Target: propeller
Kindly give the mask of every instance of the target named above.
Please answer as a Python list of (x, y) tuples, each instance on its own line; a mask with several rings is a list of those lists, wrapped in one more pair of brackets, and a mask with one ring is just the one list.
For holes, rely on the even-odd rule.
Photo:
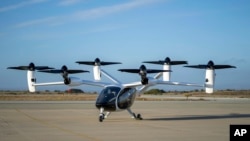
[(61, 73), (62, 76), (64, 80), (64, 82), (66, 85), (70, 84), (70, 77), (69, 79), (68, 74), (72, 74), (81, 73), (88, 72), (90, 71), (82, 70), (68, 69), (67, 66), (65, 66), (65, 65), (60, 68), (62, 69), (56, 69), (46, 70), (42, 70), (38, 72), (50, 73), (57, 74), (57, 73)]
[(23, 70), (27, 70), (31, 71), (40, 70), (53, 69), (55, 69), (47, 66), (35, 66), (35, 65), (32, 61), (28, 66), (24, 66), (10, 67), (6, 68), (8, 69)]
[(93, 61), (77, 61), (75, 62), (79, 64), (90, 65), (97, 66), (106, 65), (121, 64), (120, 62), (106, 62), (102, 61), (98, 58), (97, 58)]
[(141, 81), (143, 85), (149, 84), (148, 83), (147, 73), (152, 73), (167, 72), (171, 72), (171, 70), (161, 70), (151, 69), (147, 69), (145, 65), (141, 65), (139, 69), (120, 69), (117, 71), (132, 73), (138, 73), (141, 77)]
[(233, 68), (237, 68), (235, 66), (227, 65), (215, 65), (213, 61), (210, 60), (207, 64), (192, 65), (184, 66), (185, 67), (193, 68), (202, 69), (220, 69)]
[(66, 67), (65, 65), (60, 68), (62, 69), (57, 69), (43, 70), (42, 70), (38, 72), (52, 73), (63, 73), (72, 74), (81, 73), (88, 72), (90, 71), (82, 70), (76, 70), (68, 69), (67, 66)]
[(139, 69), (120, 69), (117, 71), (132, 73), (139, 73), (140, 75), (149, 73), (153, 73), (166, 72), (172, 72), (169, 70), (161, 70), (151, 69), (147, 69), (145, 65), (141, 65)]
[(170, 61), (172, 60), (168, 57), (166, 57), (165, 60), (153, 61), (145, 61), (142, 63), (149, 63), (154, 64), (165, 65), (163, 64), (172, 65), (177, 65), (186, 64), (189, 62), (185, 61)]

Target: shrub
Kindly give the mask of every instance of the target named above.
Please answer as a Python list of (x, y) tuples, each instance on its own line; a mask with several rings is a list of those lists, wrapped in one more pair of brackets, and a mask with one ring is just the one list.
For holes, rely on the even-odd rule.
[(166, 92), (164, 90), (156, 89), (152, 89), (150, 90), (149, 90), (145, 92), (144, 93), (144, 94), (148, 94), (161, 95)]

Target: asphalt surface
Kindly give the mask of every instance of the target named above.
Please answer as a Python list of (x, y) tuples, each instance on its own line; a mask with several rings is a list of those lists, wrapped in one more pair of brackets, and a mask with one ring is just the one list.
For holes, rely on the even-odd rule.
[(219, 99), (221, 100), (199, 101), (136, 101), (132, 109), (136, 113), (140, 113), (144, 119), (138, 120), (131, 119), (127, 111), (117, 112), (113, 113), (101, 123), (98, 121), (99, 111), (95, 108), (94, 101), (72, 102), (73, 101), (59, 102), (27, 101), (0, 101), (0, 141), (69, 141), (125, 141), (153, 141), (210, 141), (229, 141), (229, 128), (230, 124), (250, 124), (250, 99)]

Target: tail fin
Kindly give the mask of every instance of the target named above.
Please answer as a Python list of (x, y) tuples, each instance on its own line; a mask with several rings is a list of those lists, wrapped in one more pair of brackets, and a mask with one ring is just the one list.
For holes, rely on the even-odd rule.
[(35, 73), (36, 72), (32, 70), (28, 70), (27, 73), (27, 79), (29, 92), (35, 92), (36, 90), (35, 86), (34, 85), (36, 82)]

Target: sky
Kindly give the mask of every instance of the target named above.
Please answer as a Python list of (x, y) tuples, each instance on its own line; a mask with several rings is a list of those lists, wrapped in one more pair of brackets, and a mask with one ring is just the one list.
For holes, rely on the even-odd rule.
[[(51, 67), (59, 68), (63, 65), (67, 65), (70, 69), (82, 69), (92, 71), (92, 67), (76, 64), (75, 61), (91, 61), (98, 57), (103, 61), (113, 61), (122, 62), (122, 65), (106, 66), (102, 68), (121, 81), (125, 83), (141, 80), (139, 76), (135, 74), (127, 74), (116, 71), (122, 68), (139, 68), (143, 61), (164, 60), (167, 56), (174, 60), (184, 60), (188, 61), (189, 65), (206, 64), (209, 60), (213, 60), (215, 64), (227, 64), (236, 66), (236, 69), (216, 70), (216, 89), (250, 89), (250, 84), (248, 80), (250, 76), (250, 0), (211, 0), (207, 1), (201, 0), (125, 0), (121, 1), (113, 0), (98, 1), (90, 0), (12, 0), (10, 1), (1, 1), (0, 6), (0, 58), (1, 62), (0, 71), (0, 75), (1, 81), (0, 90), (27, 90), (27, 77), (25, 71), (8, 70), (7, 67), (11, 66), (28, 65), (31, 61), (38, 65), (47, 65)], [(205, 77), (205, 70), (196, 70), (179, 66), (172, 66), (172, 81), (189, 82), (203, 84)], [(45, 82), (62, 81), (61, 75), (43, 74), (36, 72), (37, 82)], [(159, 86), (165, 90), (176, 90), (197, 89), (179, 86)], [(66, 86), (48, 86), (44, 87), (39, 87), (38, 90), (55, 90), (59, 89), (64, 90), (69, 88)], [(92, 73), (84, 73), (84, 74), (72, 75), (87, 80), (93, 80)], [(147, 68), (154, 69), (161, 69), (163, 66), (155, 65), (145, 64)], [(88, 86), (82, 86), (78, 88), (85, 90), (93, 90)], [(104, 77), (102, 81), (108, 81)]]

